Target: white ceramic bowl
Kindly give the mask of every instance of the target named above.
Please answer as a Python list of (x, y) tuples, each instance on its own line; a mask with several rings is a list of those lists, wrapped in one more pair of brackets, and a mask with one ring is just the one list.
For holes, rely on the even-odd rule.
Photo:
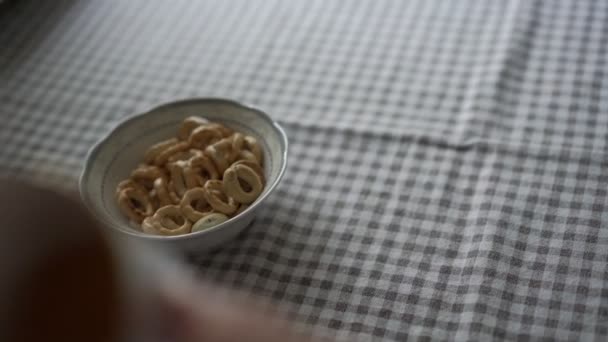
[[(283, 175), (286, 167), (288, 143), (286, 135), (281, 127), (262, 111), (225, 99), (202, 98), (178, 101), (159, 106), (148, 111), (128, 118), (120, 123), (94, 146), (89, 151), (79, 184), (81, 196), (85, 204), (104, 225), (118, 233), (119, 237), (140, 239), (167, 248), (188, 253), (200, 253), (214, 248), (233, 238), (248, 226), (253, 219), (256, 211), (276, 187)], [(243, 212), (223, 223), (206, 230), (179, 236), (158, 236), (146, 234), (131, 228), (127, 220), (119, 210), (114, 195), (116, 186), (121, 180), (125, 179), (142, 159), (145, 150), (154, 143), (175, 136), (180, 123), (184, 118), (193, 115), (200, 116), (223, 124), (238, 131), (254, 136), (261, 144), (264, 150), (264, 166), (267, 182), (264, 190), (257, 200)]]

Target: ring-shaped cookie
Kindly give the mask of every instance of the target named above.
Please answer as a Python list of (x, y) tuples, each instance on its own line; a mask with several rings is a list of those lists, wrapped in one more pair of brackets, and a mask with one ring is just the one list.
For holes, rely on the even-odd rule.
[(244, 139), (244, 149), (250, 151), (255, 157), (260, 165), (263, 165), (263, 154), (261, 146), (259, 144), (255, 138), (251, 136), (245, 136)]
[(195, 232), (205, 230), (224, 222), (228, 220), (227, 216), (221, 213), (211, 213), (196, 221), (192, 226), (192, 232)]
[(222, 139), (222, 133), (216, 128), (210, 125), (203, 125), (194, 129), (190, 135), (188, 139), (191, 146), (202, 150), (211, 144)]
[(241, 160), (245, 160), (253, 162), (257, 164), (258, 162), (258, 161), (254, 154), (251, 152), (247, 150), (241, 150), (238, 155), (237, 160), (236, 158), (237, 161)]
[(191, 228), (191, 222), (186, 218), (182, 214), (179, 206), (175, 205), (170, 205), (159, 208), (156, 212), (152, 217), (159, 222), (162, 226), (160, 232), (164, 235), (179, 235), (189, 233)]
[(182, 215), (180, 207), (176, 205), (169, 205), (159, 208), (153, 216), (145, 219), (142, 223), (142, 230), (147, 233), (153, 234), (166, 235), (168, 236), (173, 235), (180, 235), (190, 233), (192, 225), (190, 221)]
[(249, 206), (250, 205), (245, 204), (241, 204), (235, 213), (235, 216), (241, 213), (246, 210)]
[(184, 119), (181, 124), (178, 130), (178, 140), (188, 140), (189, 137), (193, 130), (200, 126), (204, 125), (209, 123), (209, 121), (203, 118), (198, 117), (194, 116), (191, 116)]
[(223, 188), (222, 181), (216, 180), (208, 180), (203, 188), (205, 191), (205, 197), (210, 205), (217, 211), (227, 215), (231, 215), (238, 209), (238, 205), (233, 198), (229, 197), (223, 192)]
[(178, 139), (174, 138), (171, 138), (164, 141), (157, 143), (152, 146), (145, 152), (144, 157), (144, 161), (147, 163), (153, 163), (156, 158), (157, 158), (159, 154), (168, 148), (178, 143)]
[[(223, 179), (223, 187), (225, 194), (240, 203), (249, 204), (253, 203), (261, 193), (263, 189), (262, 182), (256, 172), (251, 168), (243, 164), (238, 164), (232, 166), (225, 171)], [(249, 187), (251, 189), (245, 190), (241, 184), (241, 181), (245, 182)]]
[(180, 203), (180, 209), (183, 215), (192, 222), (196, 222), (202, 218), (212, 213), (213, 208), (209, 204), (205, 196), (205, 190), (200, 187), (188, 190), (184, 195)]
[(176, 204), (179, 203), (179, 197), (173, 192), (169, 191), (168, 186), (168, 181), (164, 178), (157, 178), (154, 182), (154, 186), (155, 194), (159, 201), (159, 206), (164, 206), (172, 204)]
[(137, 223), (141, 223), (145, 217), (152, 215), (155, 212), (147, 193), (134, 187), (125, 187), (117, 195), (117, 199), (120, 210), (131, 220)]
[(232, 152), (231, 151), (232, 147), (232, 143), (230, 139), (224, 139), (209, 146), (204, 150), (204, 154), (210, 158), (213, 162), (218, 172), (221, 174), (229, 167), (232, 162), (231, 157)]
[(145, 193), (147, 191), (146, 190), (141, 184), (137, 183), (131, 179), (129, 178), (120, 182), (117, 186), (116, 191), (116, 195), (117, 195), (123, 190), (127, 188), (135, 188)]
[(203, 175), (198, 173), (198, 170), (194, 169), (189, 165), (185, 168), (184, 173), (184, 177), (186, 188), (189, 190), (194, 188), (201, 187), (203, 186), (207, 179), (207, 178), (203, 177)]
[(165, 173), (159, 167), (150, 165), (141, 165), (134, 170), (131, 174), (131, 179), (136, 182), (142, 185), (146, 190), (150, 191), (154, 189), (154, 181), (158, 178), (166, 178)]
[(188, 188), (186, 183), (185, 174), (186, 168), (188, 167), (188, 163), (184, 161), (178, 161), (167, 165), (169, 170), (171, 178), (168, 184), (168, 189), (170, 192), (174, 192), (177, 196), (182, 197)]
[(188, 161), (195, 157), (202, 155), (204, 154), (201, 150), (190, 148), (191, 149), (179, 152), (178, 152), (168, 158), (168, 163), (170, 163), (178, 161)]
[(225, 138), (231, 136), (235, 132), (233, 129), (229, 128), (228, 127), (218, 123), (217, 123), (212, 122), (207, 125), (208, 126), (219, 131), (223, 138)]
[(215, 166), (211, 160), (205, 155), (201, 155), (191, 159), (185, 174), (186, 180), (186, 184), (188, 188), (201, 187), (205, 184), (207, 180), (214, 179), (219, 179), (219, 174)]
[(242, 149), (243, 149), (244, 143), (244, 135), (240, 133), (236, 132), (230, 137), (231, 141), (231, 151), (230, 160), (233, 161), (237, 160)]
[(175, 155), (176, 153), (188, 150), (190, 146), (188, 142), (182, 141), (170, 146), (159, 153), (154, 160), (154, 164), (158, 166), (162, 166), (166, 164), (171, 156)]
[(263, 186), (265, 183), (265, 177), (263, 168), (256, 162), (255, 161), (247, 160), (239, 160), (232, 164), (232, 166), (240, 165), (244, 165), (250, 167), (259, 176)]

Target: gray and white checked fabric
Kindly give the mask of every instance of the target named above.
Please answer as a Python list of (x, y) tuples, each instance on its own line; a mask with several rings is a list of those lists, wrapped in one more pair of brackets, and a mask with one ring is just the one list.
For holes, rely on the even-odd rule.
[(167, 101), (191, 97), (209, 96), (233, 98), (265, 109), (287, 129), (291, 144), (289, 166), (283, 183), (248, 231), (216, 253), (193, 260), (208, 279), (274, 299), (304, 326), (318, 328), (333, 336), (366, 340), (606, 340), (608, 333), (608, 11), (607, 1), (426, 1), (245, 1), (30, 1), (15, 1), (2, 7), (0, 18), (0, 161), (2, 173), (73, 187), (87, 149), (116, 122), (137, 111)]

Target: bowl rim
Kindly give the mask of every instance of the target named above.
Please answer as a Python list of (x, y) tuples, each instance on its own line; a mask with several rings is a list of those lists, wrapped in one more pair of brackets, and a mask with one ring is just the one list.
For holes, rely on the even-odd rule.
[[(161, 241), (171, 241), (188, 240), (195, 237), (208, 234), (226, 227), (233, 223), (240, 218), (244, 217), (245, 214), (254, 210), (275, 190), (283, 177), (287, 167), (288, 155), (288, 139), (286, 133), (279, 123), (274, 120), (265, 112), (253, 106), (225, 98), (213, 97), (202, 97), (200, 98), (190, 98), (177, 100), (156, 105), (145, 111), (130, 115), (119, 121), (90, 147), (85, 157), (85, 161), (78, 182), (80, 195), (81, 199), (87, 208), (94, 216), (99, 221), (115, 230), (137, 238)], [(188, 104), (190, 103), (221, 103), (242, 108), (254, 112), (264, 120), (278, 133), (282, 149), (279, 173), (273, 182), (268, 186), (268, 190), (258, 198), (255, 202), (242, 212), (222, 223), (208, 229), (192, 233), (180, 235), (170, 236), (154, 235), (137, 232), (131, 229), (126, 229), (120, 225), (108, 220), (95, 210), (91, 204), (90, 194), (85, 190), (92, 170), (92, 160), (94, 160), (102, 147), (106, 145), (110, 139), (120, 128), (139, 120), (152, 112), (177, 105)]]

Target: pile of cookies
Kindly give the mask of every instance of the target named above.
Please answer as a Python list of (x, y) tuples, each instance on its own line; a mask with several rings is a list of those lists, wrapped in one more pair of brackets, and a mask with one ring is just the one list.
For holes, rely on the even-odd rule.
[(245, 210), (262, 193), (265, 181), (263, 169), (263, 151), (256, 139), (233, 130), (223, 125), (193, 116), (183, 120), (175, 137), (155, 144), (146, 151), (142, 162), (131, 174), (129, 178), (119, 183), (116, 190), (116, 198), (121, 211), (144, 232), (157, 235), (179, 235), (203, 230), (223, 222)]

